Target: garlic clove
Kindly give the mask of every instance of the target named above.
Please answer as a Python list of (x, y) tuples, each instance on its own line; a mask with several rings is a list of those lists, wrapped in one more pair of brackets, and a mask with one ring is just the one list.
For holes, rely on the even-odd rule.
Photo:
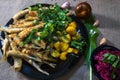
[(99, 20), (95, 20), (94, 24), (92, 25), (95, 26), (99, 26)]
[(61, 8), (65, 9), (69, 9), (70, 7), (70, 2), (66, 2), (62, 4), (61, 7)]
[(101, 45), (106, 43), (107, 41), (107, 39), (103, 37), (100, 41), (99, 45), (100, 44)]

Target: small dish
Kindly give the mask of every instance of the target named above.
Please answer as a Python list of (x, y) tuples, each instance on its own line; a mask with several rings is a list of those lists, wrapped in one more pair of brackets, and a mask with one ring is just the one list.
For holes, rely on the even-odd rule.
[[(120, 78), (117, 72), (120, 70), (117, 66), (117, 69), (116, 67), (113, 67), (114, 62), (117, 60), (117, 57), (120, 57), (120, 50), (115, 47), (108, 45), (102, 45), (98, 47), (93, 51), (93, 52), (91, 56), (91, 64), (93, 72), (100, 80), (120, 80)], [(108, 57), (105, 57), (105, 54), (115, 55), (116, 57), (116, 58), (113, 63), (112, 61), (110, 62), (106, 61), (108, 60)], [(114, 71), (114, 75), (112, 74)], [(118, 64), (117, 65), (120, 63), (118, 61)]]

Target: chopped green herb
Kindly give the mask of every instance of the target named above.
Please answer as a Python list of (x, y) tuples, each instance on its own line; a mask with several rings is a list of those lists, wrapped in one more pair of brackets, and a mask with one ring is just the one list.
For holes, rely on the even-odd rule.
[(114, 66), (115, 68), (120, 60), (118, 56), (117, 58), (117, 56), (110, 53), (106, 53), (102, 56), (104, 56), (103, 61), (108, 63), (112, 64), (113, 68)]
[(112, 65), (115, 69), (116, 68), (120, 60), (118, 58), (117, 61), (116, 59)]
[(28, 37), (24, 40), (25, 41), (21, 43), (22, 45), (23, 46), (28, 43), (34, 38), (34, 34), (38, 31), (37, 29), (33, 29), (30, 33)]
[[(48, 37), (51, 35), (57, 34), (56, 33), (56, 31), (59, 31), (57, 30), (62, 31), (66, 28), (66, 27), (68, 23), (72, 21), (72, 19), (68, 16), (65, 14), (69, 12), (68, 11), (67, 9), (65, 10), (60, 9), (60, 7), (56, 4), (51, 8), (49, 7), (45, 9), (39, 9), (38, 12), (38, 16), (44, 23), (45, 21), (44, 29), (43, 29), (41, 37), (45, 37), (43, 38)], [(48, 33), (49, 31), (49, 35)]]
[(40, 41), (41, 39), (41, 37), (37, 37), (36, 40), (36, 41)]
[(86, 42), (84, 41), (72, 41), (70, 45), (73, 47), (77, 48), (78, 50), (82, 51), (84, 46), (86, 45)]
[(32, 11), (36, 11), (40, 9), (39, 8), (38, 6), (33, 6), (35, 7), (28, 7), (28, 9)]
[(39, 23), (39, 21), (38, 20), (34, 20), (33, 23), (34, 25), (38, 25)]
[(103, 55), (106, 59), (110, 54), (109, 53), (106, 53)]
[(39, 3), (34, 6), (29, 7), (27, 8), (31, 11), (37, 11), (43, 6)]
[(112, 79), (115, 79), (116, 77), (115, 73), (117, 68), (119, 67), (119, 64), (120, 60), (119, 56), (109, 53), (106, 53), (102, 56), (104, 56), (103, 61), (104, 62), (111, 64), (114, 68), (113, 69), (111, 75)]

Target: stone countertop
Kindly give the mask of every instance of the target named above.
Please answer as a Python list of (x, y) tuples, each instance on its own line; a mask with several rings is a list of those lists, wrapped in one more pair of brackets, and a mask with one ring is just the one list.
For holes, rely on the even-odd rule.
[[(109, 43), (110, 44), (120, 49), (120, 0), (69, 0), (69, 1), (70, 2), (72, 7), (74, 8), (79, 2), (86, 1), (92, 6), (92, 11), (95, 16), (100, 22), (100, 24), (98, 28), (100, 32), (100, 35), (98, 41), (99, 43), (99, 39), (103, 37), (105, 37)], [(5, 25), (7, 21), (9, 21), (10, 18), (19, 11), (24, 8), (34, 4), (37, 3), (50, 3), (48, 4), (58, 3), (60, 5), (66, 1), (68, 0), (0, 0), (0, 25)], [(84, 58), (82, 58), (76, 66), (67, 74), (55, 80), (89, 80), (89, 71), (87, 67), (84, 63)], [(14, 71), (11, 67), (7, 62), (3, 62), (5, 63), (0, 63), (0, 80), (35, 80), (23, 75), (22, 73)], [(93, 80), (97, 80), (98, 79), (94, 77)], [(1, 52), (0, 55), (0, 59), (2, 55), (2, 53)]]

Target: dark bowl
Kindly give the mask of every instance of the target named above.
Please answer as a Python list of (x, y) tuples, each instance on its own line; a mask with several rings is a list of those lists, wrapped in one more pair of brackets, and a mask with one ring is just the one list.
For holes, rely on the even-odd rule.
[[(61, 76), (70, 71), (78, 62), (83, 54), (84, 54), (87, 47), (88, 46), (84, 46), (84, 49), (82, 53), (78, 53), (80, 54), (78, 56), (68, 55), (68, 59), (64, 62), (62, 62), (58, 64), (57, 65), (55, 69), (53, 70), (47, 69), (47, 68), (46, 64), (45, 66), (44, 64), (44, 69), (46, 69), (49, 71), (50, 71), (50, 76), (49, 74), (49, 76), (43, 74), (38, 71), (33, 67), (31, 65), (24, 61), (22, 66), (22, 70), (20, 72), (32, 78), (38, 79), (41, 80), (52, 80)], [(78, 30), (80, 34), (81, 32), (81, 34), (85, 39), (87, 43), (87, 41), (88, 37), (86, 29), (84, 25), (80, 20), (80, 18), (79, 20), (76, 16), (72, 15), (69, 17), (73, 18), (71, 19), (77, 23), (77, 32)], [(7, 22), (6, 27), (13, 23), (13, 19), (12, 18)], [(8, 61), (11, 65), (13, 65), (13, 61), (12, 57), (10, 57), (9, 56)], [(42, 6), (50, 6), (50, 4), (42, 4)], [(1, 34), (2, 38), (3, 37), (5, 36), (3, 32)], [(1, 40), (0, 42), (0, 48), (2, 47)], [(35, 6), (34, 4), (33, 6)]]
[(95, 64), (97, 64), (97, 60), (95, 60), (94, 56), (99, 52), (104, 50), (117, 51), (115, 50), (119, 51), (120, 51), (120, 50), (115, 47), (114, 47), (110, 45), (102, 45), (98, 47), (93, 51), (93, 52), (91, 56), (91, 65), (93, 72), (98, 78), (100, 80), (104, 80), (97, 71), (96, 66), (95, 68)]

